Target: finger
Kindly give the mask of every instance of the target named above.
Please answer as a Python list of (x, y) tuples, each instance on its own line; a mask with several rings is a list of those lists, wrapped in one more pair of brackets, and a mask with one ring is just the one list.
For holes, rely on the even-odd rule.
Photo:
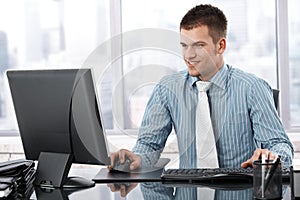
[(130, 162), (134, 162), (137, 158), (137, 155), (130, 151), (126, 150), (124, 151), (126, 159), (130, 160)]
[(243, 168), (247, 168), (247, 164), (248, 163), (244, 162), (242, 163), (241, 164), (242, 169)]
[(130, 169), (130, 170), (134, 170), (140, 168), (141, 166), (141, 157), (137, 155), (135, 155), (135, 157), (134, 157), (132, 162), (131, 160)]
[(261, 154), (262, 156), (263, 149), (257, 148), (254, 152), (252, 157), (251, 158), (252, 161), (261, 159)]
[(134, 189), (137, 185), (137, 183), (133, 183), (128, 186), (127, 187), (127, 194)]
[(241, 166), (243, 168), (252, 167), (252, 161), (253, 160), (249, 159), (248, 160), (242, 163)]
[(141, 165), (141, 158), (140, 156), (133, 153), (131, 151), (126, 150), (124, 151), (125, 155), (125, 156), (128, 160), (129, 158), (130, 164), (130, 170), (134, 170), (139, 168)]
[(125, 185), (121, 185), (120, 188), (120, 193), (122, 197), (126, 197), (127, 193), (126, 190), (126, 186)]
[(254, 160), (256, 160), (260, 159), (261, 155), (261, 150), (263, 149), (256, 149), (253, 154), (251, 158), (241, 164), (242, 169), (243, 168), (252, 167), (254, 166), (252, 164)]
[(108, 184), (108, 186), (112, 192), (117, 192), (118, 191), (118, 187), (117, 189), (114, 184)]
[(269, 151), (266, 149), (257, 148), (254, 152), (252, 157), (247, 161), (249, 167), (253, 167), (253, 163), (255, 160), (259, 160), (262, 159), (262, 155), (264, 154), (266, 159), (267, 157), (268, 159)]
[(126, 154), (129, 154), (129, 151), (125, 149), (121, 149), (119, 152), (119, 161), (122, 165), (125, 161), (126, 159)]
[(117, 159), (118, 155), (118, 153), (116, 152), (112, 153), (111, 153), (110, 157), (111, 163), (109, 166), (110, 169), (114, 168), (112, 167), (115, 166), (115, 160)]
[(265, 157), (267, 160), (271, 158), (270, 157), (272, 154), (272, 152), (267, 149), (262, 149), (261, 152), (262, 155), (265, 155)]
[(271, 160), (272, 158), (271, 152), (267, 151), (269, 152), (266, 152), (266, 158), (267, 160)]
[(276, 157), (274, 153), (270, 151), (269, 150), (268, 159), (268, 160), (272, 160), (276, 159)]
[(260, 149), (261, 155), (264, 154), (266, 159), (269, 160), (274, 160), (276, 158), (275, 154), (271, 151), (270, 151), (267, 149)]

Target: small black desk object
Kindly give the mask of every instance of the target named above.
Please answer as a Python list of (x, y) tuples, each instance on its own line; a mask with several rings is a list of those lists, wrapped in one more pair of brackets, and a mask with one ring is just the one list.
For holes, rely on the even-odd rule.
[(295, 166), (291, 167), (291, 186), (292, 194), (295, 199), (300, 199), (300, 166), (296, 165), (298, 166)]

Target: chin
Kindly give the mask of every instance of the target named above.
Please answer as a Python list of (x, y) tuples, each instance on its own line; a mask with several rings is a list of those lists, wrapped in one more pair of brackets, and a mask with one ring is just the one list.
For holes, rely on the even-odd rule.
[(200, 75), (200, 73), (195, 69), (191, 69), (189, 68), (188, 70), (190, 75), (194, 77), (199, 77)]

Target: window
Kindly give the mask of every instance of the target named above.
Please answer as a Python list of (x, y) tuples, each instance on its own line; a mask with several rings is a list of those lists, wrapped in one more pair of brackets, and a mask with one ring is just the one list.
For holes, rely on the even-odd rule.
[[(277, 88), (276, 38), (275, 1), (271, 0), (262, 1), (256, 0), (236, 0), (222, 1), (215, 0), (211, 1), (201, 1), (201, 3), (210, 3), (218, 7), (223, 10), (228, 19), (228, 44), (225, 57), (227, 63), (244, 70), (255, 74), (267, 80), (273, 88)], [(129, 32), (139, 32), (139, 30), (143, 30), (147, 32), (146, 28), (152, 27), (155, 31), (149, 29), (144, 38), (140, 37), (131, 38), (131, 43), (135, 42), (140, 44), (136, 51), (128, 53), (124, 51), (123, 64), (123, 69), (124, 77), (131, 73), (133, 69), (140, 69), (141, 78), (144, 78), (142, 70), (148, 68), (148, 72), (144, 72), (149, 76), (151, 75), (154, 83), (159, 72), (153, 66), (160, 65), (162, 75), (166, 72), (177, 71), (185, 68), (185, 64), (181, 60), (181, 50), (179, 46), (179, 40), (174, 36), (174, 44), (170, 43), (170, 46), (178, 45), (178, 49), (170, 53), (169, 48), (167, 52), (162, 52), (162, 48), (149, 50), (147, 43), (154, 37), (161, 42), (161, 48), (168, 42), (167, 38), (179, 34), (179, 24), (184, 14), (191, 8), (200, 3), (196, 0), (178, 1), (170, 6), (170, 1), (166, 0), (154, 0), (150, 1), (130, 0), (122, 1), (122, 29), (125, 34)], [(129, 79), (124, 81), (125, 99), (130, 98), (129, 102), (126, 106), (130, 113), (135, 113), (131, 119), (134, 123), (129, 124), (125, 127), (132, 128), (138, 127), (142, 117), (143, 112), (152, 89), (149, 85), (138, 85), (137, 80)], [(131, 91), (131, 85), (138, 86), (138, 91)], [(149, 73), (151, 67), (153, 67), (154, 73)], [(164, 32), (161, 30), (169, 30), (169, 33)], [(127, 42), (124, 38), (125, 47)], [(134, 12), (131, 11), (134, 6)], [(164, 69), (170, 69), (165, 72)], [(144, 43), (145, 48), (142, 48)]]
[(45, 0), (41, 1), (37, 0), (27, 0), (20, 2), (17, 0), (5, 0), (0, 2), (0, 91), (0, 132), (5, 134), (17, 131), (17, 125), (8, 86), (6, 80), (5, 70), (10, 69), (33, 68), (63, 68), (80, 67), (86, 58), (97, 46), (110, 37), (109, 8), (109, 0), (74, 1), (70, 0)]
[[(137, 0), (116, 1), (102, 0), (79, 1), (65, 0), (26, 0), (20, 3), (16, 0), (5, 0), (0, 2), (0, 90), (5, 92), (0, 92), (0, 132), (4, 133), (17, 132), (17, 125), (4, 72), (7, 69), (34, 68), (67, 68), (88, 66), (95, 69), (105, 128), (111, 130), (131, 132), (135, 133), (141, 122), (146, 104), (154, 86), (162, 76), (185, 68), (181, 55), (181, 48), (179, 44), (179, 24), (182, 17), (188, 10), (200, 2), (195, 0), (180, 1), (160, 0), (145, 1)], [(300, 42), (299, 31), (300, 21), (297, 16), (298, 0), (281, 1), (266, 0), (262, 1), (256, 0), (207, 0), (200, 3), (209, 3), (217, 6), (224, 11), (228, 19), (228, 44), (225, 57), (227, 63), (262, 77), (273, 87), (281, 89), (281, 116), (285, 126), (289, 130), (300, 128), (300, 70), (298, 66), (300, 62), (300, 55), (296, 49)], [(281, 38), (288, 32), (288, 41), (286, 45), (287, 52)], [(286, 59), (287, 63), (282, 62)]]

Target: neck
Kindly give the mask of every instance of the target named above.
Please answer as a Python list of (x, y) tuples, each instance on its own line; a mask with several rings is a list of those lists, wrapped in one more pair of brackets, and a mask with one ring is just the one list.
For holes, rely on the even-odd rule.
[(207, 74), (204, 76), (200, 74), (199, 79), (202, 81), (208, 81), (222, 68), (217, 67), (219, 68), (215, 68), (217, 69), (209, 74)]

